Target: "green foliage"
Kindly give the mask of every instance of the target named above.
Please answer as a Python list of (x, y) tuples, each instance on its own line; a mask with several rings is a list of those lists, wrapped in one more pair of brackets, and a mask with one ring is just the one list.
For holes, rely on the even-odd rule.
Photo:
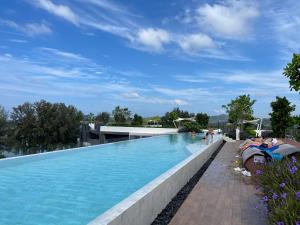
[(183, 130), (182, 128), (181, 132), (194, 132), (198, 133), (202, 131), (202, 127), (196, 122), (188, 121), (190, 122), (185, 122), (183, 126)]
[(171, 111), (176, 113), (178, 117), (183, 118), (189, 118), (194, 116), (194, 113), (190, 113), (187, 111), (180, 110), (180, 108), (178, 107), (176, 107)]
[(221, 106), (226, 109), (226, 111), (228, 114), (229, 118), (229, 122), (233, 123), (236, 127), (239, 124), (243, 124), (241, 123), (245, 120), (249, 120), (253, 119), (253, 110), (252, 108), (256, 100), (251, 100), (250, 95), (240, 95), (240, 96), (233, 100), (228, 104), (226, 105)]
[(159, 116), (154, 116), (145, 118), (144, 119), (146, 122), (151, 121), (155, 121), (160, 122), (161, 121), (161, 117)]
[(161, 122), (163, 127), (174, 127), (174, 123), (173, 122), (174, 118), (178, 118), (177, 114), (174, 112), (168, 112), (162, 117), (161, 118)]
[(131, 125), (134, 126), (142, 126), (143, 124), (143, 117), (137, 114), (134, 114), (134, 115)]
[(24, 152), (29, 153), (33, 153), (38, 151), (38, 135), (37, 118), (35, 108), (33, 104), (27, 102), (23, 104), (13, 108), (13, 110), (11, 114), (12, 124), (12, 133), (10, 137), (12, 139), (11, 142), (16, 149), (22, 149)]
[(86, 117), (87, 121), (91, 123), (93, 123), (95, 120), (95, 115), (93, 113), (89, 113)]
[(287, 158), (281, 161), (274, 161), (271, 163), (263, 166), (262, 170), (257, 171), (257, 182), (262, 188), (264, 195), (263, 200), (269, 212), (268, 215), (270, 224), (277, 224), (281, 221), (285, 224), (296, 224), (296, 221), (300, 221), (300, 168), (299, 157), (297, 162), (296, 156), (291, 159)]
[(255, 137), (256, 135), (256, 130), (255, 129), (247, 128), (245, 129), (245, 133), (249, 136)]
[(160, 124), (161, 122), (161, 117), (159, 116), (154, 116), (152, 117), (144, 118), (145, 123), (149, 125)]
[(98, 122), (105, 125), (108, 123), (110, 118), (110, 114), (107, 112), (102, 112), (98, 114), (95, 118), (96, 122)]
[(77, 110), (74, 106), (67, 106), (62, 103), (57, 103), (53, 104), (42, 100), (33, 104), (29, 103), (25, 103), (13, 108), (11, 115), (12, 125), (10, 141), (11, 147), (16, 148), (26, 154), (31, 153), (35, 153), (42, 150), (52, 150), (59, 146), (63, 146), (76, 143), (76, 140), (79, 135), (79, 130), (80, 122), (83, 118), (82, 112)]
[(297, 116), (292, 116), (292, 125), (295, 125), (300, 126), (300, 115), (295, 115)]
[[(0, 151), (5, 148), (5, 141), (7, 133), (8, 125), (7, 119), (8, 117), (7, 113), (4, 108), (0, 104)], [(0, 156), (1, 158), (1, 153)]]
[(201, 128), (207, 128), (209, 120), (209, 116), (205, 113), (197, 113), (195, 118), (197, 123), (199, 124)]
[(186, 111), (181, 110), (177, 107), (170, 112), (166, 112), (164, 116), (162, 117), (161, 118), (161, 122), (164, 128), (165, 127), (174, 127), (174, 125), (173, 121), (180, 117), (181, 118), (189, 118), (194, 116), (195, 115)]
[(289, 81), (291, 90), (294, 89), (295, 91), (299, 91), (300, 89), (300, 54), (293, 54), (292, 62), (288, 63), (284, 70), (283, 74), (288, 78), (289, 78)]
[(170, 112), (169, 117), (169, 119), (173, 121), (177, 119), (178, 119), (178, 115), (177, 112)]
[(277, 96), (275, 102), (274, 100), (271, 104), (272, 109), (272, 113), (268, 114), (271, 116), (271, 123), (273, 132), (276, 138), (277, 137), (285, 137), (285, 132), (287, 128), (291, 125), (292, 125), (293, 121), (291, 116), (291, 112), (295, 111), (295, 106), (290, 103), (285, 97), (282, 98)]
[(114, 118), (116, 124), (119, 125), (123, 125), (130, 120), (130, 118), (131, 112), (127, 109), (129, 108), (121, 108), (120, 106), (116, 106), (112, 113), (112, 114)]

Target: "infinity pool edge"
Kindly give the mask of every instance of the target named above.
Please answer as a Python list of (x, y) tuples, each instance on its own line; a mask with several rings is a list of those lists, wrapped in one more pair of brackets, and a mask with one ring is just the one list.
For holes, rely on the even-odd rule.
[(91, 221), (88, 225), (147, 225), (152, 223), (157, 216), (188, 181), (203, 165), (218, 148), (223, 143), (223, 138), (221, 138), (190, 156), (162, 174), (120, 202)]

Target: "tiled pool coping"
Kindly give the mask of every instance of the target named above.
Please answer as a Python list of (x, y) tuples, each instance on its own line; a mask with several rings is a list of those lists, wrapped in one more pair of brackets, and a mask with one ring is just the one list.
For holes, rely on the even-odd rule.
[(223, 142), (222, 137), (220, 139), (200, 150), (189, 157), (152, 181), (116, 205), (99, 216), (87, 225), (147, 225), (152, 223), (153, 221), (178, 192), (189, 180), (204, 164)]

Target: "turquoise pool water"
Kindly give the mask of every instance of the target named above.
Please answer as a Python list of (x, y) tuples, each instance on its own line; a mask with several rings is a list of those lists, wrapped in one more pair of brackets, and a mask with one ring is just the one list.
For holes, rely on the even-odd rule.
[(195, 143), (205, 145), (200, 136), (194, 137), (184, 134), (155, 137), (96, 146), (68, 151), (4, 160), (0, 160), (0, 224), (7, 225), (78, 225), (86, 224), (116, 204), (192, 154), (186, 146)]

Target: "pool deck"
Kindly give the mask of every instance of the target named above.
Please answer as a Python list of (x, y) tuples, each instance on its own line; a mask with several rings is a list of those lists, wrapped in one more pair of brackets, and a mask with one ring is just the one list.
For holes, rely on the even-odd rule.
[(229, 143), (227, 142), (220, 151), (187, 198), (181, 206), (169, 224), (170, 225), (255, 225), (263, 225), (267, 224), (266, 217), (259, 212), (255, 207), (260, 203), (259, 196), (250, 178), (237, 173), (233, 171), (238, 150), (238, 145), (240, 142)]

